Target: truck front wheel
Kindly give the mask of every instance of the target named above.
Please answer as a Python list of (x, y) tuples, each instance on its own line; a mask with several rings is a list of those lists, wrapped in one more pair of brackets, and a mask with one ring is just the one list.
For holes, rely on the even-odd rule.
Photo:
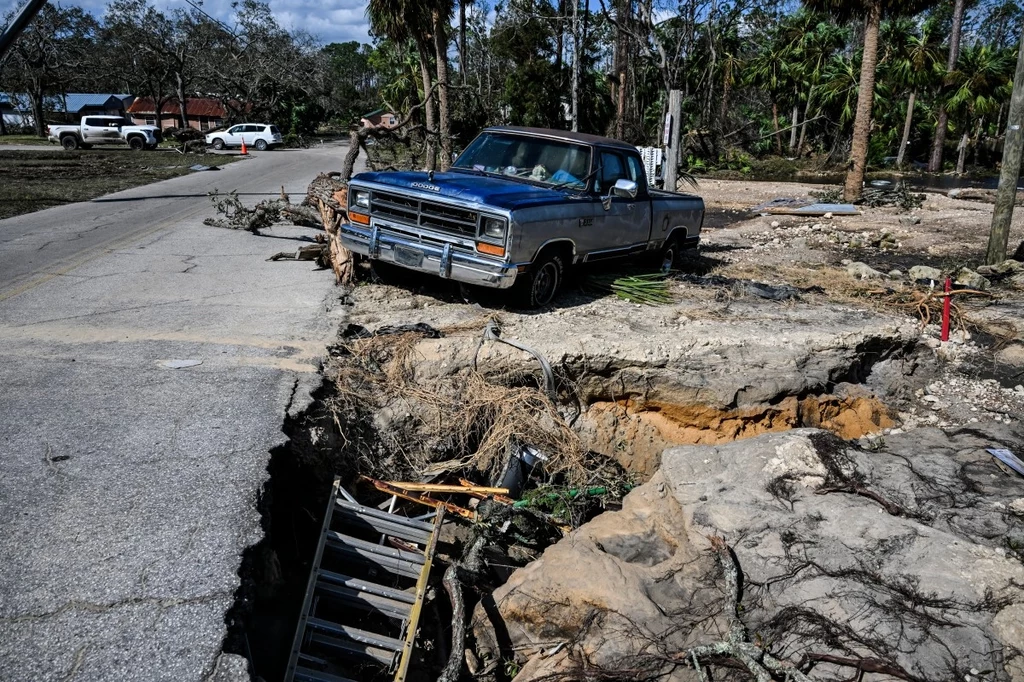
[(79, 142), (77, 138), (73, 135), (66, 135), (60, 139), (62, 148), (68, 151), (72, 151), (76, 150), (79, 146)]
[(134, 151), (142, 151), (145, 147), (145, 142), (143, 138), (135, 136), (129, 139), (128, 144), (129, 148)]
[(533, 309), (549, 305), (556, 297), (563, 282), (565, 271), (565, 265), (562, 254), (550, 253), (544, 254), (530, 267), (528, 271), (519, 277), (514, 285), (513, 293), (522, 307)]

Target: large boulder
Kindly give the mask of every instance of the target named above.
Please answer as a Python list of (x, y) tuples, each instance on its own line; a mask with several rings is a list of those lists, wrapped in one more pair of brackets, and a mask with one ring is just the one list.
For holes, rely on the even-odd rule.
[[(523, 665), (516, 681), (525, 682), (551, 675), (602, 675), (608, 680), (664, 675), (673, 680), (702, 680), (692, 669), (694, 647), (709, 644), (723, 651), (731, 637), (802, 668), (812, 680), (1024, 680), (1024, 481), (999, 469), (985, 447), (1008, 447), (1020, 453), (1024, 432), (986, 423), (951, 433), (932, 428), (886, 438), (883, 448), (867, 453), (823, 431), (804, 429), (722, 445), (676, 447), (664, 452), (660, 472), (626, 497), (621, 511), (605, 513), (547, 550), (540, 560), (518, 571), (474, 612), (473, 628), (480, 653), (489, 658), (518, 658)], [(727, 565), (712, 548), (716, 537), (723, 537), (741, 574), (739, 608), (730, 613)], [(715, 679), (751, 679), (735, 672), (736, 658), (706, 656), (706, 649), (697, 662), (715, 669)], [(738, 612), (744, 631), (731, 630)]]

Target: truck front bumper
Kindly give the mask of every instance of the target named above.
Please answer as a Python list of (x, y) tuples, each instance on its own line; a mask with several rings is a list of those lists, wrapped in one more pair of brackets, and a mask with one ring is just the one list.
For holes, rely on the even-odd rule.
[(403, 268), (465, 283), (492, 288), (505, 289), (511, 287), (517, 275), (517, 266), (481, 257), (453, 244), (429, 243), (418, 240), (414, 237), (377, 226), (368, 227), (347, 223), (340, 226), (341, 243), (351, 251), (373, 259), (394, 264)]

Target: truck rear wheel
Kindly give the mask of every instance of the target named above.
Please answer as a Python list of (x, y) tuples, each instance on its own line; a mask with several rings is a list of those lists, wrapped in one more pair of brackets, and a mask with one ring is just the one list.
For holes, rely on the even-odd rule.
[(72, 151), (76, 150), (79, 146), (79, 142), (77, 137), (73, 135), (66, 135), (61, 138), (60, 142), (63, 149), (68, 151)]
[(682, 244), (679, 239), (675, 237), (671, 237), (666, 243), (661, 252), (661, 256), (659, 266), (659, 271), (664, 274), (667, 274), (677, 267), (682, 249)]
[(530, 266), (529, 270), (518, 278), (513, 286), (512, 292), (517, 304), (525, 308), (534, 309), (547, 306), (555, 299), (563, 283), (565, 272), (565, 265), (563, 256), (556, 252), (543, 253), (538, 260)]

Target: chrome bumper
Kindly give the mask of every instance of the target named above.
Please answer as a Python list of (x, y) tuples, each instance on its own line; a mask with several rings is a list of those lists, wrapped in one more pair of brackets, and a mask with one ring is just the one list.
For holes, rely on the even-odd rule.
[[(351, 251), (373, 259), (394, 264), (403, 268), (465, 283), (493, 288), (504, 289), (512, 286), (517, 274), (517, 266), (480, 257), (473, 253), (469, 253), (452, 244), (441, 245), (422, 242), (403, 234), (376, 227), (364, 227), (353, 224), (341, 224), (340, 229), (341, 243)], [(396, 247), (402, 247), (424, 254), (418, 266), (396, 260)]]

